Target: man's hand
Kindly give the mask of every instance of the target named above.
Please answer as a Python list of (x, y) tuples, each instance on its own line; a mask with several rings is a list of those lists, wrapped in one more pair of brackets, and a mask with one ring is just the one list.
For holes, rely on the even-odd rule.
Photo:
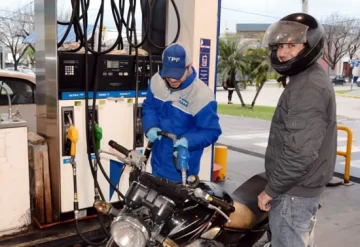
[(261, 210), (265, 211), (269, 211), (271, 207), (269, 203), (272, 199), (269, 195), (268, 196), (264, 190), (263, 192), (259, 194), (258, 199), (258, 206)]
[(182, 146), (186, 148), (188, 148), (188, 142), (186, 138), (183, 137), (181, 138), (174, 143), (174, 147), (176, 148), (177, 147)]
[(161, 131), (161, 129), (156, 127), (154, 127), (150, 129), (146, 134), (147, 137), (151, 143), (153, 143), (158, 140), (161, 140), (162, 136), (157, 134), (157, 132)]

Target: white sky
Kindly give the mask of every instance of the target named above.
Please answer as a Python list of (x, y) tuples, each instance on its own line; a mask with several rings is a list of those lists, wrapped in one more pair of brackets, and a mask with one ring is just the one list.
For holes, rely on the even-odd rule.
[[(221, 25), (221, 31), (224, 32), (225, 30), (234, 31), (237, 23), (271, 23), (284, 16), (290, 13), (301, 11), (301, 0), (252, 0), (248, 1), (240, 0), (222, 0)], [(360, 18), (360, 1), (348, 0), (309, 0), (309, 14), (314, 15), (317, 19), (322, 19), (336, 12), (339, 14), (350, 17)], [(0, 1), (0, 14), (3, 15), (12, 12), (5, 12), (16, 9), (32, 2), (32, 0), (12, 0), (10, 1)], [(114, 27), (112, 16), (110, 9), (110, 0), (105, 0), (105, 11), (107, 12), (105, 23), (109, 28)], [(97, 13), (101, 0), (90, 0), (90, 5), (89, 16), (93, 18), (93, 22)], [(58, 0), (58, 7), (70, 6), (70, 0)], [(136, 17), (137, 21), (137, 29), (141, 29), (140, 25), (141, 19), (140, 7), (138, 8)], [(136, 0), (138, 4), (141, 0)], [(218, 1), (216, 0), (208, 0), (211, 1)]]

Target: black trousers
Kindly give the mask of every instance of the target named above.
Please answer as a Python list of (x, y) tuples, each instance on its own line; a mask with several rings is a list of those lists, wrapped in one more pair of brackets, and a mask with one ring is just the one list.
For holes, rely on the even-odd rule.
[(232, 97), (234, 90), (229, 90), (228, 88), (228, 101), (231, 101), (232, 99)]

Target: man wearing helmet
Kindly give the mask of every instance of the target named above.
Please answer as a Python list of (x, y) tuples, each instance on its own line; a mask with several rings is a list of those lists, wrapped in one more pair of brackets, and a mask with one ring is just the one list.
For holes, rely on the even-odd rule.
[(283, 78), (288, 78), (289, 82), (280, 98), (272, 120), (267, 148), (265, 156), (265, 166), (268, 183), (264, 190), (258, 197), (258, 207), (265, 211), (269, 211), (269, 223), (272, 237), (271, 242), (271, 247), (303, 247), (314, 246), (314, 226), (320, 198), (327, 184), (332, 178), (336, 160), (337, 142), (336, 106), (334, 90), (327, 74), (317, 61), (322, 55), (324, 44), (324, 31), (322, 25), (310, 15), (302, 13), (296, 13), (287, 16), (270, 26), (264, 36), (263, 44), (271, 50), (271, 60), (272, 66)]

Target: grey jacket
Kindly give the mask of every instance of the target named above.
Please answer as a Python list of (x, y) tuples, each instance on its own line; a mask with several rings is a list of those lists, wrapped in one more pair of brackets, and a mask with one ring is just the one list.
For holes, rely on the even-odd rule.
[(265, 166), (268, 183), (265, 189), (266, 193), (273, 198), (281, 194), (286, 194), (303, 197), (315, 197), (321, 194), (333, 175), (336, 160), (337, 142), (336, 101), (333, 87), (327, 74), (320, 64), (316, 63), (295, 76), (291, 76), (289, 83), (284, 90), (280, 98), (272, 120), (269, 137), (268, 145), (265, 156)]

